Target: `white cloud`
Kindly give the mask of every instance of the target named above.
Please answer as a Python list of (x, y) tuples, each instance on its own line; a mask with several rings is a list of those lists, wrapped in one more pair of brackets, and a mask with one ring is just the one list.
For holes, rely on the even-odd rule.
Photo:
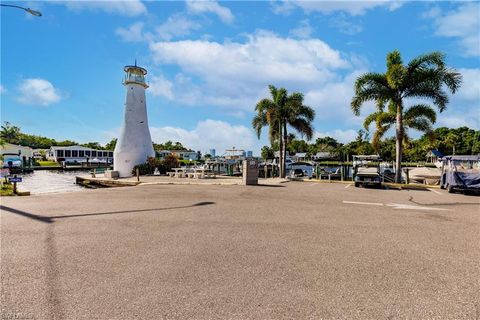
[(33, 78), (31, 79), (24, 79), (18, 87), (19, 95), (17, 99), (20, 103), (24, 104), (35, 105), (47, 106), (60, 101), (62, 97), (58, 89), (55, 88), (48, 80), (37, 78)]
[(235, 18), (230, 9), (226, 7), (219, 5), (217, 1), (194, 1), (190, 0), (186, 2), (188, 11), (195, 14), (207, 13), (211, 13), (215, 14), (225, 23), (232, 23)]
[(150, 127), (150, 129), (153, 141), (161, 143), (169, 140), (174, 141), (179, 141), (185, 146), (196, 150), (203, 151), (215, 148), (218, 154), (222, 154), (227, 149), (234, 147), (237, 149), (252, 150), (258, 152), (259, 148), (259, 143), (254, 135), (253, 130), (242, 125), (232, 125), (226, 122), (217, 120), (208, 119), (203, 121), (198, 122), (196, 126), (193, 130), (189, 130), (177, 127)]
[(171, 16), (163, 23), (154, 28), (155, 32), (144, 31), (145, 24), (142, 22), (137, 22), (126, 28), (121, 27), (116, 29), (115, 33), (124, 41), (129, 42), (137, 42), (161, 40), (171, 40), (175, 38), (183, 37), (188, 35), (193, 31), (202, 28), (201, 24), (188, 18), (182, 14), (175, 14)]
[(302, 20), (297, 28), (290, 30), (290, 34), (301, 39), (305, 39), (310, 38), (313, 32), (313, 28), (312, 28), (308, 19), (304, 20)]
[(458, 39), (460, 45), (463, 49), (463, 55), (468, 56), (480, 56), (480, 4), (477, 2), (470, 2), (468, 3), (463, 3), (455, 10), (447, 12), (443, 14), (437, 7), (435, 7), (422, 15), (426, 18), (431, 18), (434, 20), (435, 34), (439, 36), (455, 38)]
[(462, 68), (457, 70), (463, 75), (463, 81), (462, 85), (457, 93), (451, 96), (450, 102), (446, 111), (438, 115), (438, 119), (437, 126), (445, 126), (452, 127), (467, 126), (471, 128), (480, 129), (480, 69), (472, 69)]
[(461, 68), (457, 70), (463, 75), (463, 81), (461, 86), (458, 92), (454, 96), (454, 98), (457, 97), (460, 99), (475, 102), (479, 105), (479, 111), (480, 109), (480, 69), (475, 69)]
[(359, 33), (363, 30), (362, 26), (351, 21), (353, 19), (349, 19), (345, 14), (341, 13), (341, 14), (331, 18), (329, 23), (330, 27), (332, 27), (338, 29), (339, 31), (348, 35), (353, 35)]
[(2, 85), (0, 85), (0, 94), (3, 94), (7, 92), (7, 89)]
[(157, 76), (153, 76), (149, 78), (151, 79), (149, 85), (150, 87), (148, 91), (149, 92), (155, 96), (162, 96), (170, 100), (173, 100), (174, 96), (173, 91), (173, 83), (166, 79), (162, 76), (158, 77)]
[(164, 23), (159, 26), (155, 28), (158, 39), (165, 40), (170, 40), (177, 37), (185, 36), (191, 33), (191, 31), (197, 30), (201, 28), (200, 24), (180, 14), (174, 14), (167, 19)]
[[(176, 92), (175, 96), (181, 101), (197, 105), (208, 104), (251, 111), (256, 101), (267, 93), (266, 89), (268, 84), (274, 84), (278, 86), (285, 86), (297, 90), (313, 86), (318, 87), (336, 78), (336, 70), (351, 68), (350, 63), (338, 52), (319, 39), (299, 40), (288, 38), (281, 38), (271, 33), (263, 32), (248, 36), (246, 43), (232, 42), (221, 43), (204, 40), (190, 40), (170, 42), (151, 42), (150, 47), (154, 61), (158, 64), (171, 64), (179, 66), (181, 71), (173, 81)], [(201, 81), (193, 81), (192, 77)]]
[(139, 0), (103, 0), (99, 1), (65, 1), (61, 3), (66, 5), (70, 10), (77, 11), (89, 10), (92, 11), (102, 11), (113, 14), (117, 14), (127, 16), (136, 16), (141, 15), (147, 13), (147, 10), (144, 4)]
[(136, 22), (129, 27), (127, 28), (121, 28), (121, 27), (116, 29), (115, 33), (121, 37), (123, 41), (130, 42), (140, 42), (148, 40), (149, 37), (143, 33), (144, 22)]
[(352, 129), (343, 130), (337, 129), (335, 130), (323, 132), (315, 132), (314, 136), (312, 140), (316, 141), (314, 140), (320, 137), (331, 137), (335, 139), (341, 143), (348, 143), (355, 140), (357, 136), (357, 131), (356, 131)]
[(391, 11), (393, 11), (399, 8), (403, 5), (402, 1), (296, 1), (286, 0), (288, 1), (276, 2), (278, 1), (272, 3), (274, 13), (281, 14), (287, 14), (293, 11), (294, 9), (299, 8), (303, 9), (307, 13), (316, 12), (320, 12), (324, 14), (331, 14), (337, 12), (344, 12), (354, 16), (364, 15), (369, 10), (379, 7), (384, 7)]

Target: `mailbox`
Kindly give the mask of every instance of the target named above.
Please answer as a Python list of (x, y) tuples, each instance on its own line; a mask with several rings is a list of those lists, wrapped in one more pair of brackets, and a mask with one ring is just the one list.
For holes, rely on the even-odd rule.
[(244, 185), (257, 185), (258, 183), (258, 161), (254, 158), (246, 158), (243, 162), (243, 177), (242, 181)]

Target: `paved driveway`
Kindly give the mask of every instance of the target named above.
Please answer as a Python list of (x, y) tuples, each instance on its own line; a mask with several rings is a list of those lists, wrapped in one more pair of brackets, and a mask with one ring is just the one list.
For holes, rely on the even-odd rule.
[(153, 185), (25, 197), (2, 198), (1, 228), (1, 305), (3, 318), (48, 319), (228, 319), (399, 319), (403, 318), (470, 319), (480, 318), (480, 198), (442, 192), (359, 189), (344, 184), (292, 183), (275, 186), (259, 186)]

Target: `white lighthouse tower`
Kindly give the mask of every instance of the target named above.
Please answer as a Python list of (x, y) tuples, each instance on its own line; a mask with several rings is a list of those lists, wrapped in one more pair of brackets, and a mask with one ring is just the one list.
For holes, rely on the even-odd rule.
[(145, 163), (148, 157), (154, 157), (155, 153), (153, 147), (147, 119), (146, 101), (145, 90), (148, 86), (145, 81), (146, 69), (136, 66), (124, 66), (125, 76), (123, 83), (127, 90), (124, 117), (124, 121), (120, 136), (117, 141), (114, 153), (114, 171), (118, 171), (120, 177), (127, 177), (132, 176), (132, 170), (135, 165)]

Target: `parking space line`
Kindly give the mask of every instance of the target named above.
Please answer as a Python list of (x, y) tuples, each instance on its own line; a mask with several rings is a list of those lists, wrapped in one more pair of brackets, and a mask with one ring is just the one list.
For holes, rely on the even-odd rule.
[(348, 204), (355, 204), (366, 205), (383, 206), (383, 203), (379, 203), (365, 202), (348, 201), (344, 201), (346, 200), (342, 201), (343, 203)]
[(430, 188), (426, 189), (437, 194), (442, 195), (442, 193), (433, 189)]
[(314, 183), (309, 185), (311, 187), (317, 185), (318, 185), (318, 183)]
[(353, 185), (351, 184), (349, 184), (345, 186), (345, 189), (350, 187), (351, 186)]
[(394, 209), (398, 209), (415, 210), (424, 210), (443, 211), (449, 211), (449, 209), (441, 208), (430, 207), (414, 205), (404, 204), (390, 203), (385, 205)]

